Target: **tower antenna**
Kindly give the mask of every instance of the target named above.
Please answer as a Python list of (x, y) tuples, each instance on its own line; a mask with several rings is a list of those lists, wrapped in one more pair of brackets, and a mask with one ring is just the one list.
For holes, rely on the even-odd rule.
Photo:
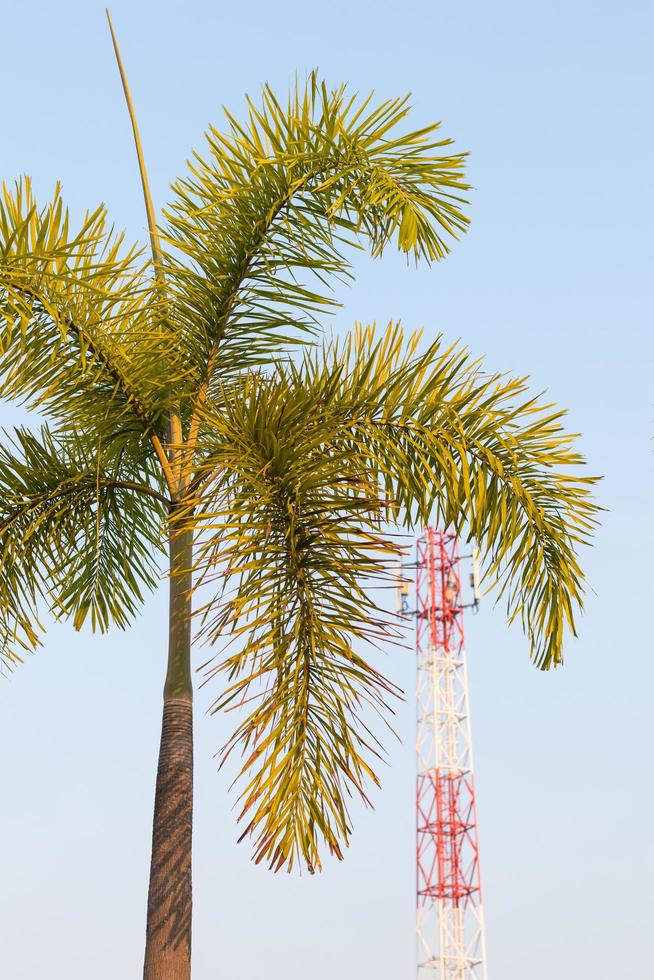
[[(468, 696), (468, 682), (464, 638), (464, 608), (461, 585), (459, 543), (454, 533), (428, 528), (417, 541), (416, 558), (417, 747), (417, 980), (487, 980), (485, 940), (479, 858), (476, 804)], [(478, 549), (473, 550), (471, 581), (474, 600), (466, 605), (476, 609), (480, 600)]]

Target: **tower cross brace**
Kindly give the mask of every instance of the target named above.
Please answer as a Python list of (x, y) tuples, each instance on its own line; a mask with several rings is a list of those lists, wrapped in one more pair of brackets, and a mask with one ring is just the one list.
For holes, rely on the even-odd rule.
[(417, 543), (416, 565), (417, 733), (417, 821), (416, 825), (417, 917), (417, 980), (487, 980), (476, 805), (469, 710), (459, 546), (455, 534), (428, 527)]

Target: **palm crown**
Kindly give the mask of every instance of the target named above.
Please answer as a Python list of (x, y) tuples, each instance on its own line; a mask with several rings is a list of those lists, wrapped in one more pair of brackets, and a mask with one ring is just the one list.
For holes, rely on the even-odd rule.
[(267, 87), (243, 125), (228, 114), (226, 134), (210, 129), (204, 155), (194, 156), (159, 229), (153, 227), (154, 261), (116, 235), (99, 207), (73, 232), (58, 188), (50, 205), (37, 207), (28, 179), (5, 191), (0, 213), (0, 394), (38, 410), (45, 422), (39, 431), (16, 430), (0, 450), (0, 626), (4, 663), (11, 665), (38, 643), (42, 608), (94, 628), (125, 627), (157, 580), (165, 541), (192, 534), (196, 543), (172, 564), (172, 577), (194, 575), (200, 631), (211, 642), (230, 637), (230, 649), (205, 665), (209, 674), (227, 677), (214, 706), (243, 705), (240, 723), (225, 751), (243, 752), (242, 816), (258, 857), (276, 868), (300, 859), (319, 867), (321, 839), (337, 855), (349, 833), (347, 794), (365, 794), (378, 746), (369, 730), (364, 705), (383, 711), (393, 686), (364, 658), (364, 647), (394, 637), (395, 628), (367, 586), (385, 576), (398, 550), (385, 528), (437, 520), (477, 539), (485, 556), (488, 580), (506, 600), (509, 618), (522, 620), (535, 662), (543, 669), (560, 662), (565, 624), (572, 630), (584, 587), (576, 553), (596, 523), (589, 477), (577, 475), (581, 459), (561, 425), (562, 412), (531, 397), (524, 380), (489, 374), (460, 345), (446, 346), (439, 337), (425, 344), (393, 323), (383, 330), (359, 326), (341, 341), (316, 339), (322, 313), (333, 307), (332, 280), (350, 276), (347, 246), (365, 247), (376, 257), (392, 242), (417, 260), (440, 260), (465, 226), (463, 160), (431, 126), (398, 136), (407, 100), (379, 104), (327, 89), (314, 75), (282, 105)]

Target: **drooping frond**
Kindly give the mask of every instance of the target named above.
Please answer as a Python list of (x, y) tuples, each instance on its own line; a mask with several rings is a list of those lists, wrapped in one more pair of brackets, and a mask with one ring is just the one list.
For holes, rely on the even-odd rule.
[(175, 349), (165, 325), (163, 301), (152, 287), (146, 267), (135, 249), (123, 249), (122, 236), (114, 236), (103, 207), (86, 216), (78, 232), (72, 232), (58, 186), (51, 204), (39, 210), (33, 196), (30, 181), (25, 178), (10, 192), (5, 186), (0, 204), (0, 397), (19, 399), (64, 424), (87, 431), (134, 431), (138, 439), (144, 434), (156, 436), (163, 428), (169, 388), (178, 378)]
[(340, 840), (347, 840), (346, 791), (365, 793), (364, 776), (371, 775), (375, 743), (361, 726), (360, 705), (373, 701), (380, 709), (390, 689), (361, 653), (362, 645), (389, 638), (391, 627), (368, 587), (383, 575), (394, 546), (385, 532), (388, 518), (410, 526), (436, 520), (477, 538), (486, 557), (486, 574), (507, 599), (509, 619), (522, 618), (536, 663), (543, 668), (561, 662), (564, 624), (574, 630), (574, 614), (583, 600), (583, 581), (576, 550), (589, 540), (598, 511), (590, 496), (592, 478), (575, 473), (582, 461), (560, 423), (561, 413), (529, 396), (525, 381), (489, 375), (459, 347), (441, 350), (440, 339), (420, 353), (417, 334), (405, 341), (400, 327), (391, 325), (379, 340), (372, 329), (358, 330), (343, 344), (329, 343), (322, 352), (307, 353), (299, 366), (283, 362), (271, 376), (251, 375), (222, 394), (223, 408), (211, 418), (213, 449), (205, 458), (203, 497), (196, 516), (205, 542), (197, 558), (205, 586), (220, 582), (219, 594), (202, 608), (207, 636), (231, 641), (234, 651), (210, 664), (210, 673), (227, 672), (231, 685), (216, 706), (250, 706), (229, 747), (238, 744), (244, 752), (243, 820), (256, 841), (256, 855), (276, 868), (301, 856), (313, 867), (318, 866), (320, 837), (338, 854)]
[(124, 628), (142, 602), (144, 590), (152, 589), (158, 580), (156, 553), (162, 547), (161, 531), (166, 512), (165, 499), (157, 483), (162, 479), (146, 454), (135, 455), (131, 439), (92, 447), (74, 434), (56, 435), (43, 427), (39, 436), (21, 428), (0, 449), (0, 658), (8, 664), (20, 657), (20, 650), (33, 649), (38, 642), (39, 608), (46, 605), (59, 617), (70, 618), (78, 630), (89, 616), (93, 629), (106, 630), (112, 623)]
[(449, 251), (449, 241), (467, 228), (462, 206), (464, 154), (446, 152), (452, 141), (435, 137), (439, 123), (401, 135), (397, 130), (409, 111), (407, 98), (374, 105), (373, 99), (350, 96), (344, 87), (331, 91), (312, 74), (302, 91), (297, 87), (283, 107), (267, 86), (259, 106), (249, 100), (249, 123), (241, 124), (228, 112), (226, 134), (212, 128), (207, 135), (207, 156), (195, 155), (188, 176), (174, 184), (176, 196), (168, 212), (169, 278), (175, 291), (176, 314), (181, 320), (186, 347), (195, 348), (200, 401), (212, 383), (214, 392), (230, 373), (261, 363), (312, 328), (317, 314), (333, 304), (329, 280), (349, 274), (342, 248), (347, 243), (368, 245), (375, 256), (395, 237), (401, 249), (428, 260), (439, 260)]
[(589, 544), (599, 511), (590, 494), (596, 478), (578, 474), (584, 458), (573, 448), (576, 437), (561, 426), (565, 412), (531, 395), (526, 379), (486, 374), (480, 361), (472, 361), (466, 349), (456, 345), (442, 352), (440, 338), (418, 354), (419, 333), (411, 336), (405, 345), (402, 329), (391, 323), (379, 341), (373, 328), (358, 329), (341, 349), (333, 343), (322, 356), (306, 355), (301, 373), (290, 366), (283, 369), (295, 383), (307, 384), (311, 390), (322, 387), (333, 412), (343, 420), (343, 431), (368, 471), (376, 475), (392, 503), (391, 515), (409, 527), (434, 521), (476, 539), (487, 558), (487, 581), (499, 584), (499, 595), (506, 599), (509, 621), (519, 618), (529, 638), (532, 658), (544, 670), (561, 662), (565, 627), (574, 631), (574, 619), (583, 602), (583, 577), (578, 558), (578, 547)]
[(197, 516), (201, 531), (197, 562), (204, 588), (221, 584), (221, 600), (200, 610), (205, 619), (204, 632), (211, 640), (226, 634), (237, 646), (232, 656), (211, 666), (209, 673), (227, 673), (229, 684), (213, 710), (248, 703), (250, 710), (226, 749), (239, 748), (245, 756), (243, 771), (249, 774), (241, 799), (245, 833), (254, 835), (256, 858), (276, 869), (303, 857), (311, 869), (320, 867), (320, 839), (338, 856), (350, 830), (346, 801), (351, 792), (365, 796), (365, 781), (375, 778), (371, 763), (379, 745), (360, 717), (364, 706), (383, 709), (393, 686), (353, 648), (353, 642), (376, 645), (398, 637), (367, 589), (385, 579), (390, 558), (398, 553), (391, 539), (380, 533), (381, 502), (346, 455), (322, 453), (306, 402), (286, 404), (284, 391), (251, 377), (238, 397), (228, 401), (221, 419), (222, 447), (211, 462), (219, 461), (219, 470), (205, 499), (216, 507), (202, 505)]

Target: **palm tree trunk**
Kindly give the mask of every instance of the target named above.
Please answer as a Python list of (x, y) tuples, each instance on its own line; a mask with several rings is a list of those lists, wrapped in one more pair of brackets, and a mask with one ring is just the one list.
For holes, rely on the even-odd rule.
[(168, 667), (164, 692), (163, 718), (155, 797), (151, 867), (148, 900), (144, 980), (191, 980), (191, 959), (192, 880), (191, 875), (193, 785), (193, 740), (192, 687), (190, 663), (190, 638), (192, 536), (190, 532), (182, 532), (170, 538), (170, 610)]

